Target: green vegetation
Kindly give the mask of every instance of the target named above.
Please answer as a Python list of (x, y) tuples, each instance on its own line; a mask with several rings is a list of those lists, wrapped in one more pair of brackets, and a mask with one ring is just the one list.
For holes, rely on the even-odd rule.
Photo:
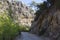
[(0, 10), (0, 40), (13, 40), (17, 35), (21, 34), (21, 31), (29, 31), (29, 27), (28, 26), (24, 26), (20, 25), (19, 27), (19, 24), (14, 22), (14, 20), (12, 15), (13, 11), (12, 13), (11, 5), (9, 5), (9, 9), (2, 12)]
[(26, 26), (20, 25), (20, 31), (27, 32), (29, 32), (30, 27)]
[(33, 6), (36, 5), (34, 6), (38, 8), (38, 9), (35, 14), (36, 15), (35, 20), (36, 21), (39, 17), (39, 16), (43, 14), (42, 12), (45, 10), (47, 10), (48, 11), (50, 7), (54, 6), (55, 8), (60, 9), (60, 0), (46, 0), (48, 1), (44, 1), (43, 3), (35, 5), (34, 3)]
[(21, 31), (25, 31), (23, 32), (27, 31), (28, 32), (29, 31), (29, 27), (28, 26), (24, 26), (20, 25), (19, 27), (18, 23), (16, 23), (12, 20), (10, 16), (6, 14), (8, 13), (5, 12), (4, 13), (0, 13), (0, 40), (13, 40), (17, 35), (21, 34)]
[(6, 14), (6, 12), (2, 13), (0, 15), (0, 40), (13, 40), (14, 37), (20, 33), (18, 32), (19, 30), (19, 26), (15, 23), (14, 23), (10, 17)]
[(36, 22), (37, 20), (38, 19), (41, 14), (42, 16), (42, 12), (47, 9), (48, 9), (47, 2), (45, 0), (43, 3), (39, 4), (36, 5), (38, 9), (35, 14), (36, 15), (35, 20)]

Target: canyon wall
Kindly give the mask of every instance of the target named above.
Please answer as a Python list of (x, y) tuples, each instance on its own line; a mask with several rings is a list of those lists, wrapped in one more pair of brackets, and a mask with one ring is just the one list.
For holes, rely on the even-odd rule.
[(57, 0), (54, 5), (49, 8), (48, 9), (43, 11), (36, 21), (34, 19), (33, 23), (32, 21), (31, 32), (41, 36), (43, 36), (51, 38), (53, 40), (60, 40), (60, 9), (55, 6), (55, 4), (59, 1)]
[(5, 0), (0, 0), (0, 11), (1, 9), (0, 13), (1, 12), (7, 11), (8, 15), (10, 15), (13, 20), (17, 23), (19, 23), (19, 25), (31, 26), (31, 21), (33, 20), (34, 16), (34, 12), (31, 7), (27, 6), (20, 1), (14, 1), (10, 2), (7, 0), (3, 1)]

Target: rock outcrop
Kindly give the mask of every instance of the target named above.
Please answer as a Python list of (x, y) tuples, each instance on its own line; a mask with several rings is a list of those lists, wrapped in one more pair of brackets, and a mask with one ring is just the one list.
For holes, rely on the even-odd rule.
[(40, 15), (36, 21), (33, 21), (31, 29), (31, 32), (36, 34), (45, 36), (51, 38), (53, 40), (60, 40), (60, 9), (57, 9), (59, 8), (55, 5), (59, 2), (60, 2), (59, 0), (56, 0), (54, 5), (52, 6), (48, 9), (43, 11), (41, 15)]
[(12, 4), (12, 10), (14, 10), (13, 13), (15, 13), (11, 15), (14, 17), (15, 21), (19, 23), (20, 24), (28, 26), (31, 26), (31, 21), (32, 21), (34, 17), (34, 13), (32, 9), (33, 8), (31, 8), (27, 6), (21, 2), (12, 2), (11, 6)]
[(10, 2), (7, 0), (3, 1), (5, 0), (0, 0), (0, 4), (1, 4), (0, 8), (2, 12), (5, 11), (9, 12), (8, 16), (9, 14), (17, 24), (18, 22), (21, 26), (22, 23), (22, 25), (31, 26), (31, 21), (33, 20), (34, 16), (34, 12), (31, 7), (29, 7), (24, 4), (20, 1), (14, 1)]

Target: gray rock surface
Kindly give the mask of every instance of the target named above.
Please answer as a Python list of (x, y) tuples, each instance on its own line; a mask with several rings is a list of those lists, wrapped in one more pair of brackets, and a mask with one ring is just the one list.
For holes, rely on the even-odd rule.
[[(57, 0), (54, 2), (54, 5), (49, 8), (49, 9), (47, 9), (42, 12), (41, 15), (38, 17), (37, 21), (35, 21), (32, 24), (31, 32), (37, 34), (41, 36), (42, 35), (42, 36), (47, 36), (47, 37), (50, 37), (52, 40), (60, 40), (60, 9), (58, 9), (58, 7), (55, 5), (60, 2), (60, 0)], [(60, 8), (60, 7), (59, 8)]]
[(23, 32), (22, 31), (21, 36), (16, 37), (16, 39), (14, 40), (51, 40), (48, 38), (44, 37), (40, 37), (34, 34), (32, 34), (27, 32)]

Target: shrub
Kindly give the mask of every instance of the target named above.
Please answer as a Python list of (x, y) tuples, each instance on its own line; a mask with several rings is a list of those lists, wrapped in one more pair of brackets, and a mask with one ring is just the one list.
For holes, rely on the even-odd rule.
[(0, 40), (13, 40), (15, 36), (19, 34), (19, 28), (18, 24), (17, 24), (14, 22), (13, 21), (5, 12), (4, 13), (0, 13)]
[(26, 26), (20, 25), (20, 31), (27, 32), (29, 32), (30, 27)]

